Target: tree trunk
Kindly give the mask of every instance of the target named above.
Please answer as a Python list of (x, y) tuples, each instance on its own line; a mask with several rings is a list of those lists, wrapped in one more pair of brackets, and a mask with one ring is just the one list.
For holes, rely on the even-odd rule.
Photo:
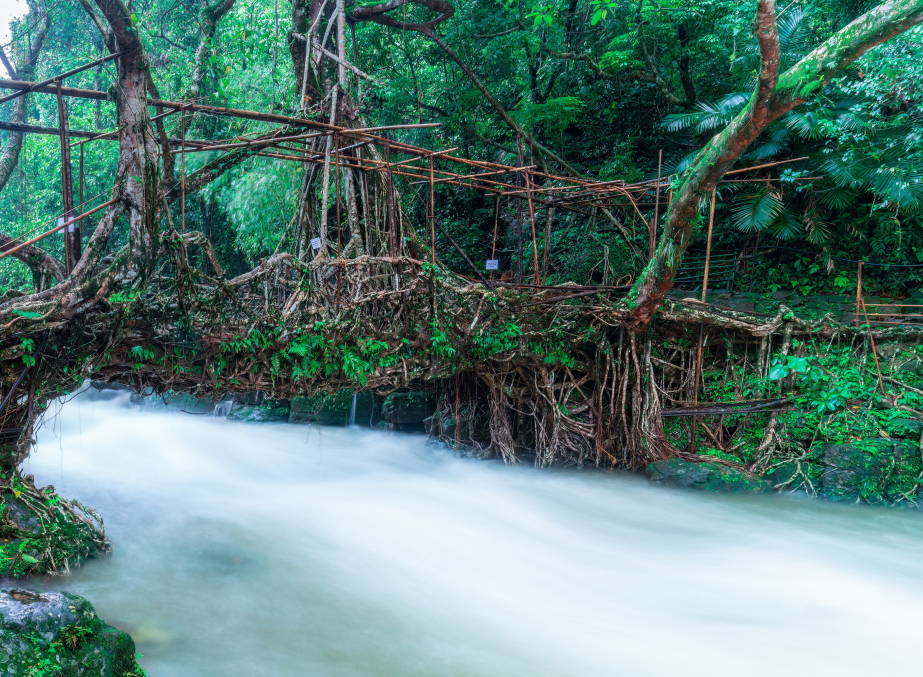
[(762, 65), (757, 84), (749, 103), (727, 127), (706, 145), (683, 176), (667, 215), (665, 227), (655, 255), (641, 274), (627, 297), (627, 321), (631, 331), (640, 331), (650, 322), (672, 284), (684, 253), (690, 243), (692, 229), (704, 200), (724, 174), (769, 124), (822, 90), (836, 74), (870, 49), (923, 22), (923, 0), (891, 0), (866, 13), (839, 31), (785, 73), (778, 75), (780, 49), (776, 24), (774, 0), (758, 0), (755, 30), (761, 53)]

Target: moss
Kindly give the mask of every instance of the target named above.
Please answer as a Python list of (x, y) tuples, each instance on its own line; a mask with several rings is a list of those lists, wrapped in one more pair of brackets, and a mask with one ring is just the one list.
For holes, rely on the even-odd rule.
[(15, 589), (0, 590), (0, 674), (7, 677), (142, 677), (147, 674), (137, 663), (134, 642), (128, 634), (107, 624), (98, 617), (90, 602), (80, 597), (66, 593), (37, 593)]

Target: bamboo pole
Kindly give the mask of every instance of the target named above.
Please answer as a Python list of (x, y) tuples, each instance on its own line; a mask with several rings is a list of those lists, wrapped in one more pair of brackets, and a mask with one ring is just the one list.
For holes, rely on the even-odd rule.
[(185, 235), (185, 159), (186, 149), (185, 134), (185, 108), (181, 112), (181, 220), (182, 234)]
[(860, 309), (862, 290), (862, 277), (863, 263), (860, 259), (858, 263), (857, 288), (856, 295), (856, 311), (855, 328), (859, 330), (860, 322)]
[(113, 204), (122, 198), (118, 197), (110, 200), (102, 204), (95, 208), (81, 214), (54, 227), (48, 231), (37, 236), (10, 249), (0, 253), (0, 260), (15, 253), (25, 247), (33, 244), (73, 224), (81, 221), (86, 217), (100, 210)]
[[(59, 122), (59, 133), (61, 160), (62, 200), (64, 218), (67, 219), (73, 216), (73, 200), (70, 155), (70, 147), (68, 133), (68, 120), (67, 109), (61, 91), (61, 82), (59, 78), (55, 82), (57, 90), (57, 98)], [(65, 269), (68, 276), (76, 265), (75, 254), (72, 250), (73, 246), (71, 233), (65, 229), (64, 240), (65, 262)]]
[(791, 159), (744, 168), (734, 170), (726, 172), (725, 176), (772, 167), (784, 164), (792, 163), (810, 159), (806, 156), (804, 157)]
[(498, 192), (495, 196), (495, 220), (493, 236), (493, 240), (491, 256), (491, 260), (495, 260), (495, 254), (497, 237), (498, 233), (498, 221), (499, 211), (500, 195)]
[(534, 217), (534, 210), (531, 186), (530, 171), (526, 171), (525, 176), (528, 193), (528, 203), (530, 220), (533, 245), (534, 271), (534, 283), (539, 285), (539, 264), (537, 248), (537, 241)]
[(662, 149), (659, 150), (658, 161), (657, 180), (655, 194), (655, 208), (654, 217), (649, 230), (649, 260), (653, 260), (656, 249), (656, 237), (659, 214), (660, 192), (662, 165)]
[[(711, 203), (704, 272), (703, 276), (702, 303), (706, 303), (710, 257), (716, 197), (716, 188), (713, 188)], [(700, 324), (700, 329), (698, 339), (694, 391), (694, 407), (698, 404), (703, 348), (703, 344), (704, 324)], [(690, 438), (691, 453), (695, 453), (696, 440), (695, 439), (698, 422), (698, 416), (693, 416)]]
[[(517, 283), (523, 283), (523, 263), (522, 212), (522, 202), (520, 198), (517, 203), (517, 224), (518, 246), (517, 269)], [(522, 140), (521, 136), (517, 136), (517, 166), (523, 166)], [(521, 171), (516, 173), (516, 187), (520, 189), (522, 178)]]
[(869, 338), (872, 349), (874, 359), (881, 393), (884, 397), (885, 393), (877, 352), (873, 335), (871, 329), (871, 325), (869, 321), (866, 306), (864, 300), (860, 299), (863, 311), (865, 314), (866, 323), (869, 327)]
[[(337, 167), (335, 171), (336, 216), (337, 232), (337, 259), (339, 260), (341, 256), (341, 209), (340, 186), (342, 167)], [(337, 313), (339, 313), (340, 301), (341, 275), (341, 269), (339, 265), (337, 268), (337, 290), (336, 303)], [(335, 154), (338, 161), (339, 159), (339, 138), (334, 134), (334, 138)]]
[(435, 239), (435, 227), (434, 223), (435, 217), (434, 192), (434, 158), (431, 154), (429, 158), (429, 183), (430, 187), (429, 212), (431, 243), (431, 248), (432, 266), (435, 267), (435, 250), (436, 246)]
[(27, 83), (29, 86), (13, 94), (0, 98), (0, 104), (2, 104), (20, 97), (30, 92), (39, 90), (52, 84), (57, 83), (59, 87), (62, 80), (121, 56), (122, 52), (117, 52), (74, 69), (39, 83)]

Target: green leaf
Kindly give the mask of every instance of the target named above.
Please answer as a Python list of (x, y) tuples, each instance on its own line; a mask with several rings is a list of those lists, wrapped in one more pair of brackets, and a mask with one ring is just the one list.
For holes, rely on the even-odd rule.
[(19, 309), (14, 309), (13, 312), (15, 314), (28, 319), (38, 319), (42, 318), (42, 314), (36, 312), (26, 311)]
[(768, 377), (772, 380), (778, 380), (783, 378), (789, 375), (789, 368), (782, 364), (778, 364), (773, 367), (769, 370)]

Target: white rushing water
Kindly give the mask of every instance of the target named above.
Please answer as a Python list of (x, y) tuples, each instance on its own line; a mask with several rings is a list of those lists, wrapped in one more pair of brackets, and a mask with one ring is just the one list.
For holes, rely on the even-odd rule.
[(463, 459), (419, 436), (352, 429), (234, 423), (217, 417), (152, 413), (130, 405), (124, 393), (107, 393), (109, 400), (80, 397), (49, 418), (24, 472), (102, 511), (115, 553), (88, 561), (68, 578), (32, 581), (35, 587), (57, 587), (88, 597), (104, 619), (132, 633), (151, 677), (196, 676), (603, 676), (877, 675), (917, 670), (917, 643), (923, 615), (923, 517), (916, 512), (831, 505), (783, 498), (678, 492), (650, 486), (642, 478), (584, 470), (548, 471)]

